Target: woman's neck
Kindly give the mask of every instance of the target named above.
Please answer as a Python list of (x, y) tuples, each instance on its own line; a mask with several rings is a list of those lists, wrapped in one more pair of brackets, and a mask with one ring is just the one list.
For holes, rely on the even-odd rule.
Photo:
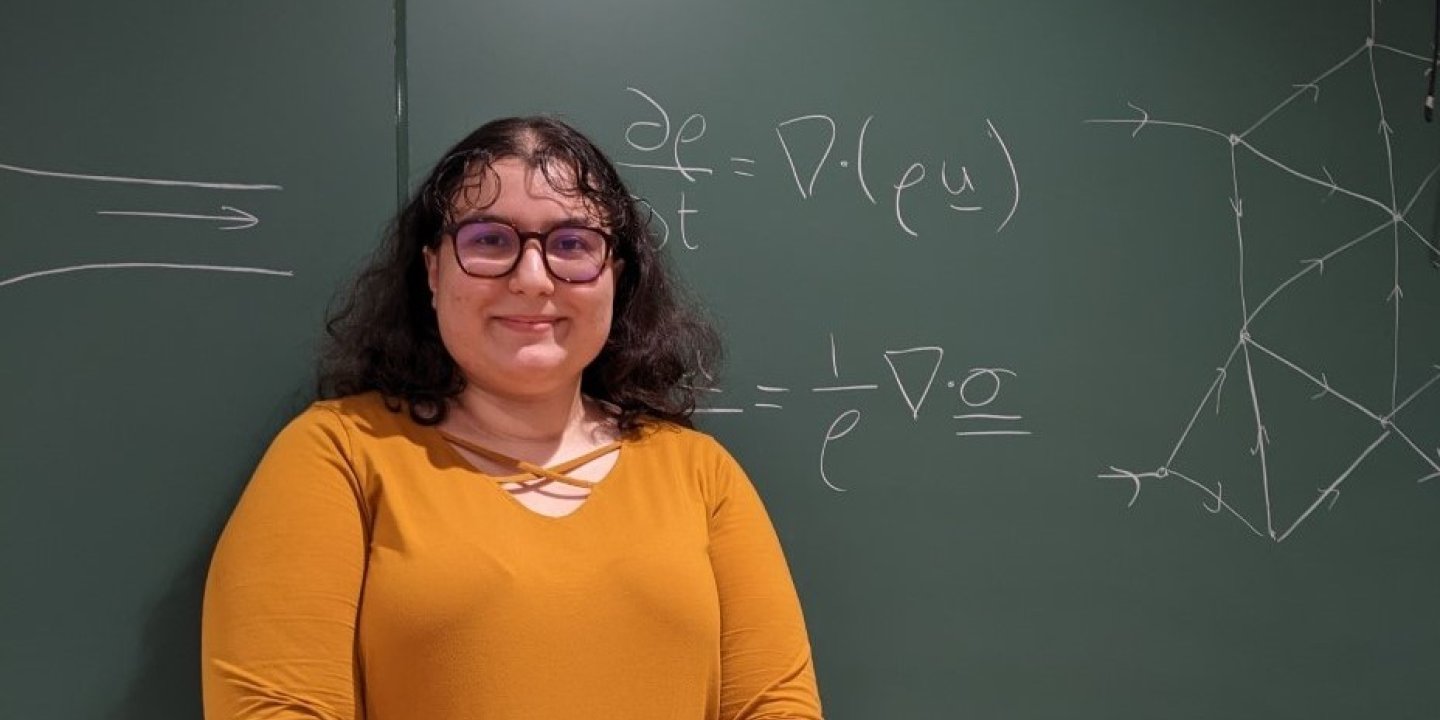
[(514, 397), (492, 393), (472, 384), (453, 400), (451, 417), (446, 423), (451, 429), (482, 443), (512, 450), (537, 449), (554, 449), (570, 444), (591, 445), (609, 440), (595, 435), (604, 424), (598, 412), (581, 396), (578, 384), (545, 396)]

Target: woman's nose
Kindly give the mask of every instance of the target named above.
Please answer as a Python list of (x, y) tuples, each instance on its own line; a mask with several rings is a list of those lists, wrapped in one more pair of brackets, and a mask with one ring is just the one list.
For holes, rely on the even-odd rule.
[(554, 291), (554, 283), (546, 268), (542, 250), (538, 243), (527, 243), (522, 249), (521, 257), (510, 277), (510, 286), (513, 292), (548, 294)]

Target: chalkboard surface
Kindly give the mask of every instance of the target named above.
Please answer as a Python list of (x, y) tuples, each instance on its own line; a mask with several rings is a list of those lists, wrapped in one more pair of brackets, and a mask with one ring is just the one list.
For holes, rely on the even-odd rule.
[(395, 201), (393, 14), (390, 2), (322, 0), (302, 3), (165, 2), (161, 3), (43, 2), (7, 7), (0, 25), (0, 328), (4, 328), (0, 373), (0, 623), (0, 717), (18, 720), (199, 718), (199, 607), (210, 550), (262, 450), (312, 386), (310, 361), (326, 303), (378, 235)]
[[(215, 536), (268, 436), (302, 403), (323, 305), (375, 240), (397, 194), (467, 130), (494, 116), (550, 111), (575, 122), (611, 152), (652, 210), (658, 239), (723, 329), (729, 349), (699, 421), (735, 452), (759, 486), (785, 544), (809, 623), (828, 718), (1433, 718), (1440, 699), (1440, 387), (1440, 126), (1422, 121), (1434, 4), (1420, 0), (1237, 3), (1004, 2), (570, 3), (187, 6), (157, 10), (27, 7), (0, 31), (7, 110), (0, 117), (0, 321), (9, 333), (0, 372), (7, 400), (0, 439), (5, 601), (3, 717), (196, 717), (199, 583)], [(23, 172), (12, 169), (264, 185), (254, 188), (139, 185)], [(48, 269), (137, 262), (245, 267), (249, 272), (151, 267)], [(258, 219), (175, 218), (230, 214), (228, 206)]]

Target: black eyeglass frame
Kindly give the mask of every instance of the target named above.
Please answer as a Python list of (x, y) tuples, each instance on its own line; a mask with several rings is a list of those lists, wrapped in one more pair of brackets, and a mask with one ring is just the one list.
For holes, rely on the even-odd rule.
[[(472, 219), (447, 226), (443, 231), (443, 236), (451, 239), (457, 265), (463, 273), (471, 277), (491, 279), (501, 278), (509, 275), (517, 268), (531, 239), (535, 239), (539, 247), (543, 266), (551, 278), (570, 284), (585, 284), (593, 282), (601, 276), (612, 255), (615, 242), (612, 234), (598, 227), (572, 224), (561, 224), (542, 232), (536, 231), (524, 232), (506, 222), (490, 219)], [(518, 249), (512, 262), (505, 270), (493, 275), (484, 275), (475, 273), (466, 268), (460, 257), (456, 240), (456, 233), (464, 227), (478, 224), (497, 225), (509, 228), (519, 239)], [(604, 243), (604, 253), (600, 259), (599, 268), (594, 276), (586, 279), (571, 279), (556, 273), (550, 265), (550, 258), (546, 246), (546, 240), (557, 232), (564, 230), (586, 230), (600, 235)]]

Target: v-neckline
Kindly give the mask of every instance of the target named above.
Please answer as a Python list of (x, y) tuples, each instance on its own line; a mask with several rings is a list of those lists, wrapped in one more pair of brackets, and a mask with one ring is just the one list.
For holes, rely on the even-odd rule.
[(631, 443), (623, 438), (608, 443), (589, 452), (543, 469), (549, 472), (562, 473), (599, 458), (608, 452), (618, 453), (614, 464), (601, 479), (588, 485), (589, 495), (572, 511), (563, 515), (549, 515), (536, 511), (519, 500), (501, 485), (545, 478), (531, 473), (522, 473), (506, 476), (496, 476), (476, 466), (450, 440), (451, 435), (434, 426), (421, 426), (422, 431), (432, 447), (437, 447), (451, 459), (466, 470), (482, 477), (485, 485), (490, 486), (519, 511), (540, 521), (555, 522), (569, 520), (587, 511), (588, 507), (595, 503), (602, 489), (611, 485), (623, 476), (622, 468), (629, 454)]
[(602, 445), (580, 455), (547, 467), (518, 459), (441, 429), (437, 428), (438, 434), (453, 447), (461, 448), (498, 465), (512, 466), (520, 472), (506, 476), (496, 476), (484, 473), (498, 483), (522, 483), (532, 479), (547, 479), (583, 489), (592, 489), (604, 479), (593, 481), (572, 477), (566, 474), (573, 470), (620, 449), (621, 443), (617, 440)]

